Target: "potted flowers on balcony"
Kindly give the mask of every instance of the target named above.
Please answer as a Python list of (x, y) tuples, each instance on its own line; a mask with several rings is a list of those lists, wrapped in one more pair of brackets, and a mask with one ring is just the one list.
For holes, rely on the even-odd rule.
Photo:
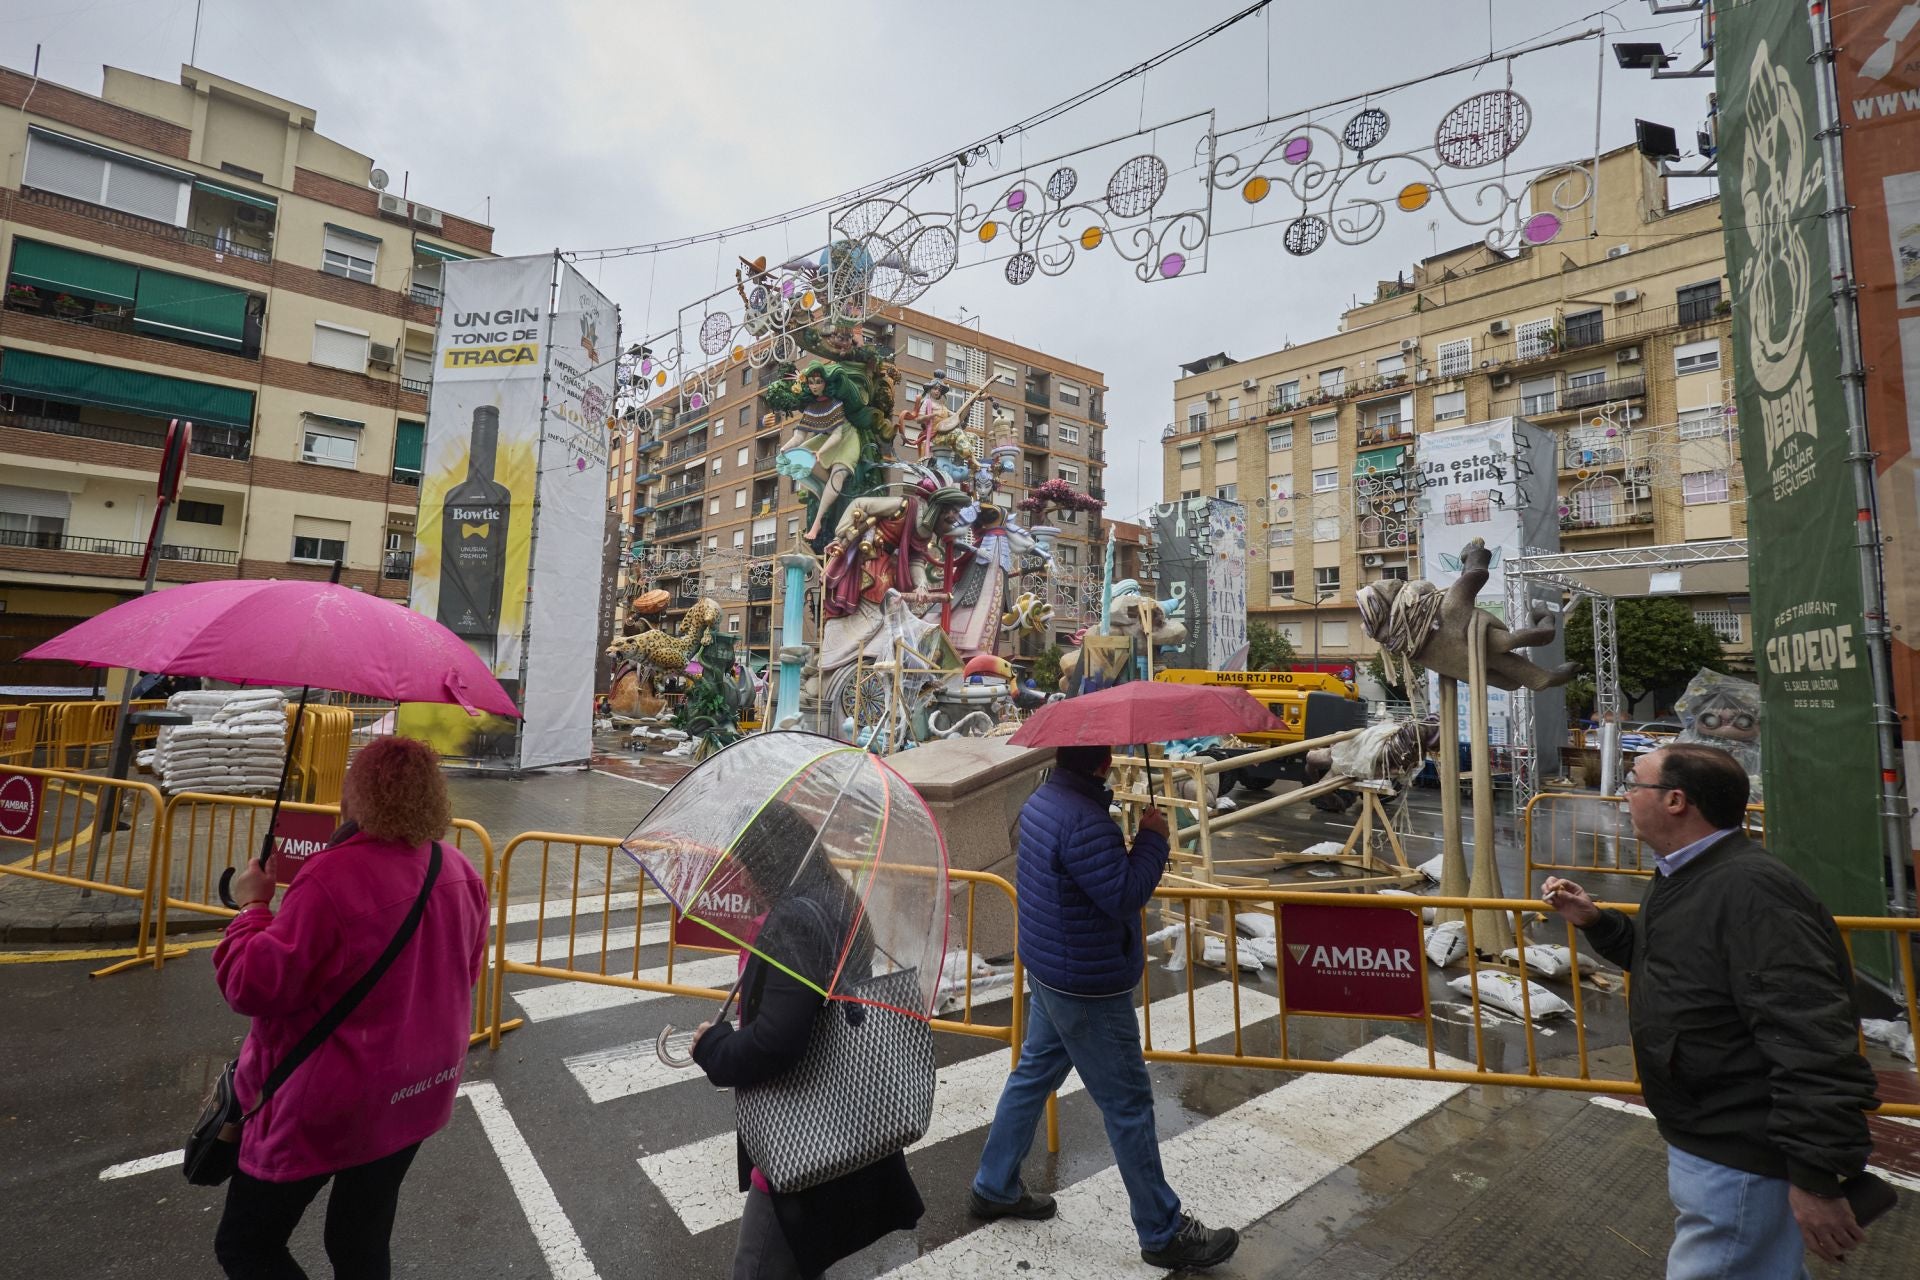
[(41, 304), (41, 296), (38, 290), (32, 286), (19, 283), (9, 282), (6, 286), (5, 303), (16, 308), (38, 310)]

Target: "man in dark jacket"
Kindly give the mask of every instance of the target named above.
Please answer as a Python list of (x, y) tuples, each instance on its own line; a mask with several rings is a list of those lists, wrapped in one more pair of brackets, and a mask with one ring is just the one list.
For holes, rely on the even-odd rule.
[(1805, 1249), (1836, 1261), (1863, 1238), (1841, 1186), (1863, 1170), (1871, 1148), (1864, 1112), (1876, 1105), (1874, 1073), (1858, 1052), (1850, 966), (1834, 919), (1801, 880), (1740, 831), (1750, 786), (1745, 769), (1727, 753), (1704, 745), (1676, 745), (1641, 756), (1623, 784), (1635, 833), (1657, 856), (1657, 871), (1637, 918), (1596, 906), (1579, 885), (1553, 876), (1544, 881), (1543, 898), (1563, 917), (1581, 928), (1598, 952), (1631, 972), (1630, 1025), (1645, 1100), (1669, 1146), (1669, 1192), (1679, 1216), (1666, 1272), (1671, 1280), (1717, 1277), (1763, 1280), (1803, 1277)]
[(1130, 850), (1110, 812), (1112, 797), (1104, 782), (1112, 757), (1105, 747), (1074, 747), (1058, 751), (1053, 772), (1022, 809), (1018, 850), (1019, 951), (1031, 993), (1019, 1063), (1003, 1089), (971, 1193), (971, 1212), (979, 1218), (1047, 1219), (1055, 1214), (1054, 1198), (1026, 1190), (1019, 1175), (1047, 1097), (1076, 1069), (1103, 1117), (1145, 1261), (1171, 1269), (1210, 1267), (1228, 1259), (1238, 1246), (1236, 1231), (1207, 1228), (1181, 1208), (1163, 1173), (1155, 1126), (1152, 1086), (1143, 1057), (1134, 993), (1145, 969), (1140, 915), (1161, 879), (1169, 853), (1166, 819), (1158, 810), (1148, 810)]

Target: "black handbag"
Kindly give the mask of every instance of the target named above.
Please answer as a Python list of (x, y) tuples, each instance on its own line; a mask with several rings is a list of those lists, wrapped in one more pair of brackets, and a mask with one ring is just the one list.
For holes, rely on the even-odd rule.
[(315, 1023), (269, 1074), (253, 1107), (243, 1110), (236, 1088), (237, 1060), (228, 1062), (213, 1085), (184, 1147), (182, 1173), (193, 1185), (216, 1186), (226, 1182), (238, 1168), (241, 1132), (246, 1121), (263, 1107), (296, 1069), (333, 1034), (384, 975), (416, 932), (441, 867), (442, 849), (438, 841), (432, 843), (425, 878), (408, 914), (386, 948), (360, 979)]

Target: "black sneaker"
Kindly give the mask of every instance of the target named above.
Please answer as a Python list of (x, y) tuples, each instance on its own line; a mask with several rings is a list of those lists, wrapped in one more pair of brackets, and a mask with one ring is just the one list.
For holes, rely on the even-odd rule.
[(987, 1200), (974, 1191), (970, 1191), (970, 1213), (974, 1217), (990, 1221), (1008, 1217), (1015, 1217), (1027, 1220), (1045, 1220), (1055, 1216), (1058, 1207), (1053, 1197), (1023, 1190), (1021, 1197), (1017, 1202), (1005, 1203)]
[(1209, 1229), (1192, 1215), (1183, 1213), (1181, 1227), (1173, 1239), (1163, 1248), (1156, 1250), (1142, 1249), (1141, 1256), (1148, 1263), (1172, 1270), (1209, 1268), (1228, 1260), (1237, 1249), (1239, 1238), (1237, 1231), (1229, 1228)]

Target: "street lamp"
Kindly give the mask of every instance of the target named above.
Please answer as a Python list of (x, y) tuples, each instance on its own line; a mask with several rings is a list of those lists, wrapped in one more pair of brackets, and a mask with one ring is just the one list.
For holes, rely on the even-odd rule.
[(1322, 604), (1334, 598), (1332, 593), (1317, 595), (1312, 601), (1291, 595), (1285, 598), (1294, 603), (1308, 606), (1312, 611), (1312, 624), (1314, 632), (1313, 659), (1314, 669), (1318, 669), (1320, 657), (1320, 634), (1318, 626), (1318, 611)]

